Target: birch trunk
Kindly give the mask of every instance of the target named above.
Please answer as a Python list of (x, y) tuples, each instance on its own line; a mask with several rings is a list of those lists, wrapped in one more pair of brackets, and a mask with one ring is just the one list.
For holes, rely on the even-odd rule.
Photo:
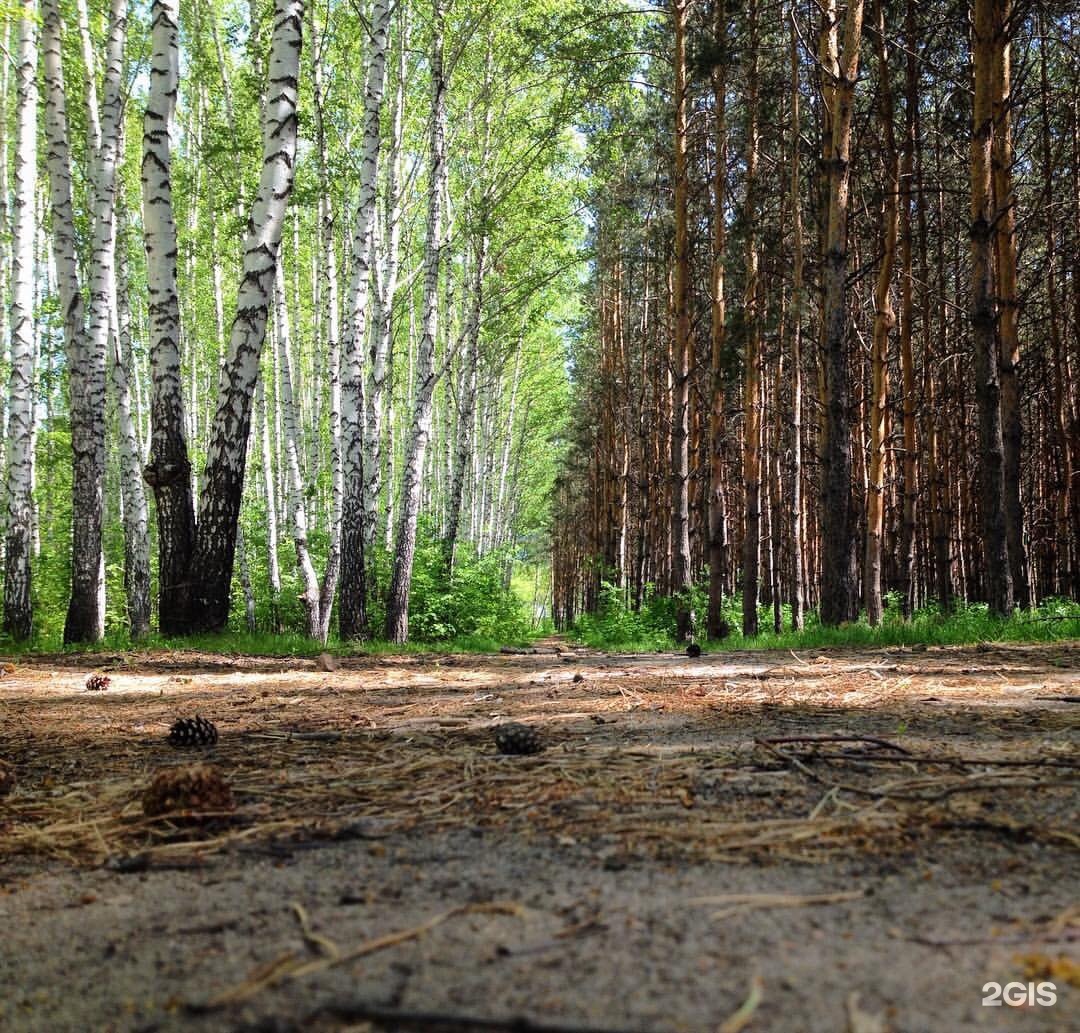
[[(130, 635), (134, 639), (145, 637), (150, 631), (151, 605), (151, 577), (149, 551), (149, 523), (146, 498), (140, 466), (140, 449), (132, 407), (130, 313), (127, 301), (128, 288), (126, 255), (121, 233), (114, 296), (110, 302), (114, 316), (110, 334), (109, 364), (119, 431), (120, 470), (124, 533), (124, 584)], [(117, 226), (124, 227), (123, 210), (117, 209)]]
[[(9, 291), (11, 268), (11, 231), (8, 206), (9, 196), (8, 161), (4, 160), (0, 162), (0, 353), (0, 362), (6, 370), (10, 361), (10, 311), (6, 301), (10, 296)], [(9, 155), (8, 123), (10, 70), (12, 62), (4, 60), (0, 66), (0, 154)], [(6, 445), (8, 432), (9, 398), (5, 393), (0, 400), (0, 441), (5, 449), (2, 469), (6, 478), (7, 462)], [(0, 45), (4, 54), (10, 54), (11, 22), (5, 20), (0, 38)], [(0, 508), (0, 519), (6, 519), (6, 498)]]
[(413, 415), (403, 472), (396, 548), (392, 576), (388, 594), (385, 633), (388, 640), (395, 643), (404, 643), (408, 637), (409, 599), (422, 484), (421, 479), (431, 428), (433, 393), (437, 378), (435, 368), (435, 343), (438, 330), (438, 292), (443, 250), (443, 197), (447, 182), (445, 142), (446, 128), (446, 83), (443, 66), (443, 14), (440, 0), (433, 0), (431, 67), (431, 160), (424, 264), (423, 318), (417, 359)]
[(273, 459), (268, 401), (263, 381), (261, 378), (256, 388), (256, 404), (260, 418), (259, 435), (264, 494), (266, 503), (268, 569), (268, 582), (270, 593), (270, 623), (272, 632), (276, 634), (281, 631), (280, 608), (281, 579), (278, 553), (279, 539)]
[(79, 337), (78, 346), (69, 359), (70, 411), (73, 458), (71, 591), (64, 633), (64, 643), (95, 642), (104, 636), (105, 604), (104, 556), (102, 542), (105, 458), (106, 358), (109, 343), (111, 299), (115, 290), (115, 241), (114, 206), (119, 134), (123, 108), (123, 63), (127, 18), (127, 0), (111, 0), (100, 123), (100, 148), (89, 164), (92, 205), (89, 292), (89, 319), (86, 334)]
[(154, 491), (158, 530), (159, 628), (165, 636), (188, 631), (185, 597), (195, 530), (195, 519), (181, 372), (179, 299), (177, 289), (177, 235), (173, 212), (171, 180), (171, 150), (179, 75), (179, 0), (155, 0), (152, 9), (152, 51), (149, 95), (144, 120), (142, 169), (143, 223), (147, 258), (149, 346), (151, 377), (151, 438), (149, 459), (143, 476)]
[(285, 282), (282, 263), (278, 261), (275, 279), (275, 301), (276, 337), (280, 360), (281, 384), (280, 405), (282, 416), (286, 465), (288, 515), (303, 592), (299, 595), (307, 617), (307, 632), (311, 638), (321, 640), (322, 620), (320, 610), (321, 593), (318, 579), (308, 548), (308, 516), (304, 499), (304, 483), (300, 463), (297, 410), (294, 392), (294, 370), (291, 343), (291, 331), (285, 292)]
[(7, 510), (5, 540), (4, 631), (17, 640), (27, 640), (32, 633), (31, 550), (33, 511), (32, 489), (34, 398), (34, 314), (33, 310), (38, 88), (36, 74), (38, 53), (36, 0), (22, 0), (19, 13), (16, 67), (16, 136), (12, 230), (11, 360), (7, 449)]
[(371, 20), (371, 46), (364, 101), (364, 120), (358, 212), (353, 244), (353, 266), (348, 313), (343, 342), (345, 369), (342, 398), (342, 433), (344, 490), (341, 526), (341, 597), (339, 615), (340, 633), (343, 638), (355, 638), (367, 633), (367, 589), (365, 580), (363, 376), (363, 353), (368, 327), (367, 311), (371, 273), (370, 261), (376, 204), (380, 143), (380, 122), (385, 80), (387, 42), (391, 7), (389, 0), (376, 0)]
[(473, 433), (476, 409), (481, 322), (484, 302), (484, 286), (490, 241), (488, 224), (490, 208), (490, 189), (486, 179), (491, 155), (493, 50), (490, 35), (485, 52), (484, 78), (482, 91), (483, 111), (483, 139), (478, 170), (480, 196), (478, 216), (478, 239), (475, 250), (472, 286), (465, 326), (466, 363), (459, 406), (456, 443), (444, 542), (444, 552), (448, 569), (452, 575), (461, 514), (467, 469), (473, 444)]
[[(380, 279), (373, 316), (375, 322), (367, 393), (364, 447), (364, 540), (366, 563), (372, 566), (378, 521), (378, 504), (383, 481), (384, 456), (382, 442), (383, 414), (390, 373), (389, 362), (394, 324), (393, 307), (398, 283), (399, 255), (402, 221), (401, 161), (405, 108), (405, 89), (409, 26), (406, 9), (403, 4), (399, 10), (398, 61), (386, 182), (386, 228)], [(388, 497), (386, 539), (390, 535), (393, 492), (392, 482)], [(364, 580), (370, 586), (374, 580), (368, 573)]]
[(187, 597), (189, 622), (193, 630), (219, 630), (227, 624), (230, 607), (230, 592), (251, 417), (252, 402), (266, 330), (271, 295), (286, 206), (292, 190), (296, 154), (298, 81), (302, 34), (303, 0), (275, 0), (274, 23), (270, 54), (269, 87), (263, 118), (263, 167), (244, 245), (243, 271), (226, 359), (221, 374), (218, 406), (209, 435), (208, 454), (191, 567), (191, 589)]
[(330, 548), (322, 586), (320, 639), (325, 642), (329, 633), (329, 623), (341, 565), (341, 530), (344, 489), (342, 454), (341, 344), (339, 314), (339, 289), (335, 231), (335, 216), (328, 169), (327, 147), (323, 111), (322, 53), (319, 39), (315, 35), (314, 76), (315, 121), (320, 191), (320, 239), (323, 258), (321, 299), (325, 309), (325, 340), (329, 386), (329, 415), (331, 480)]
[(511, 448), (513, 443), (517, 401), (521, 377), (522, 347), (525, 333), (523, 324), (518, 340), (508, 408), (506, 419), (506, 428), (500, 460), (498, 484), (495, 507), (496, 511), (494, 539), (497, 546), (504, 542), (504, 529), (508, 526), (505, 518), (506, 506), (506, 493), (508, 486), (508, 474), (510, 467)]

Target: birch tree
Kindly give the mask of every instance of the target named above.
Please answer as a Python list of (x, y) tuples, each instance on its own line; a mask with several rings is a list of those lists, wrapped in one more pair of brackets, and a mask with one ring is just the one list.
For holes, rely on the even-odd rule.
[(7, 506), (5, 544), (4, 630), (18, 641), (28, 639), (32, 631), (31, 564), (34, 395), (34, 264), (38, 94), (37, 83), (38, 33), (36, 0), (22, 0), (19, 11), (16, 69), (16, 137), (12, 226), (11, 313), (10, 317), (11, 355), (7, 448)]
[(278, 348), (281, 378), (281, 405), (286, 466), (288, 515), (302, 587), (300, 598), (305, 611), (309, 638), (324, 641), (324, 627), (328, 628), (329, 620), (322, 621), (322, 593), (308, 545), (308, 516), (305, 502), (304, 479), (301, 471), (297, 408), (294, 392), (294, 359), (282, 264), (279, 260), (276, 271), (274, 298), (276, 339)]
[(155, 0), (151, 10), (151, 44), (150, 86), (144, 120), (142, 164), (143, 224), (147, 260), (149, 343), (151, 383), (151, 446), (143, 476), (154, 491), (158, 530), (159, 626), (162, 634), (171, 635), (188, 630), (184, 592), (188, 579), (195, 524), (181, 371), (179, 303), (177, 285), (177, 235), (172, 202), (172, 139), (175, 133), (175, 111), (179, 79), (179, 0)]
[(386, 57), (391, 8), (390, 0), (376, 0), (371, 19), (370, 46), (365, 90), (358, 209), (352, 249), (353, 264), (342, 350), (344, 361), (341, 410), (342, 422), (343, 505), (341, 519), (341, 548), (342, 562), (339, 625), (342, 638), (356, 638), (367, 631), (367, 590), (365, 577), (363, 353), (368, 331), (368, 305), (381, 138), (380, 122), (385, 83)]
[(100, 115), (100, 145), (95, 155), (91, 140), (90, 181), (92, 205), (92, 225), (88, 283), (89, 309), (86, 333), (77, 337), (77, 347), (69, 357), (70, 410), (73, 458), (72, 506), (72, 587), (64, 633), (65, 643), (98, 641), (105, 633), (105, 576), (102, 538), (105, 461), (106, 364), (115, 288), (115, 192), (124, 97), (124, 55), (127, 27), (127, 0), (111, 0)]
[(417, 359), (412, 417), (404, 463), (392, 577), (387, 596), (385, 635), (390, 642), (401, 643), (408, 639), (409, 597), (422, 488), (421, 478), (431, 431), (432, 399), (437, 378), (435, 363), (435, 344), (438, 331), (439, 284), (443, 253), (443, 200), (447, 184), (446, 143), (446, 82), (443, 51), (444, 29), (441, 0), (432, 0), (430, 147), (427, 220), (424, 254), (423, 316)]
[(230, 592), (251, 420), (252, 401), (264, 341), (285, 212), (294, 181), (297, 138), (298, 84), (304, 0), (276, 0), (269, 63), (269, 84), (262, 124), (263, 168), (244, 243), (243, 269), (227, 354), (221, 371), (216, 412), (209, 433), (207, 460), (203, 479), (187, 597), (187, 622), (193, 630), (219, 630), (227, 624), (230, 607)]
[(449, 497), (444, 549), (448, 568), (452, 571), (459, 530), (467, 467), (473, 451), (473, 428), (476, 411), (481, 328), (484, 304), (484, 289), (490, 243), (490, 187), (487, 180), (489, 163), (491, 158), (493, 45), (489, 35), (486, 49), (481, 100), (482, 105), (481, 151), (474, 186), (478, 193), (474, 254), (468, 313), (464, 330), (465, 367), (459, 404), (457, 435)]
[(127, 299), (129, 286), (127, 272), (126, 244), (122, 230), (126, 224), (123, 208), (117, 208), (117, 222), (120, 245), (113, 296), (109, 299), (111, 310), (108, 361), (119, 435), (121, 493), (124, 531), (124, 584), (129, 630), (133, 640), (149, 634), (151, 617), (151, 575), (149, 553), (149, 520), (141, 468), (141, 458), (131, 391), (132, 369), (130, 313)]
[[(380, 235), (382, 251), (373, 317), (374, 323), (367, 383), (363, 473), (364, 539), (365, 562), (371, 563), (379, 520), (378, 505), (382, 485), (383, 453), (383, 417), (389, 373), (389, 361), (394, 323), (394, 300), (397, 292), (402, 228), (402, 160), (406, 91), (409, 26), (407, 7), (400, 3), (398, 13), (397, 52), (397, 69), (385, 187), (385, 228)], [(365, 575), (365, 582), (370, 584), (371, 578)]]

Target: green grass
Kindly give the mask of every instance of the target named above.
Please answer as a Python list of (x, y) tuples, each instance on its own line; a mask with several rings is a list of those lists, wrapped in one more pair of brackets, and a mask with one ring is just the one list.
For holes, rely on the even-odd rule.
[[(725, 614), (731, 632), (723, 640), (701, 641), (704, 652), (721, 652), (729, 650), (800, 650), (836, 647), (875, 648), (916, 645), (960, 645), (984, 642), (1048, 642), (1080, 638), (1080, 604), (1065, 600), (1047, 600), (1034, 610), (1018, 612), (1008, 619), (992, 617), (984, 604), (958, 604), (951, 613), (942, 613), (932, 606), (919, 610), (910, 621), (903, 621), (895, 598), (890, 599), (882, 624), (873, 628), (864, 619), (839, 627), (822, 627), (814, 613), (809, 615), (803, 632), (791, 631), (790, 609), (783, 607), (784, 632), (774, 633), (772, 607), (759, 608), (759, 625), (763, 633), (750, 638), (741, 634), (741, 602), (737, 597), (726, 601)], [(669, 600), (651, 599), (637, 614), (623, 607), (617, 594), (606, 590), (599, 614), (582, 616), (570, 636), (586, 646), (613, 652), (644, 652), (675, 649), (673, 610)], [(695, 609), (702, 614), (704, 601), (695, 598)]]
[(333, 638), (324, 646), (297, 632), (270, 633), (225, 631), (180, 637), (166, 637), (155, 634), (133, 643), (126, 633), (113, 632), (97, 644), (64, 647), (58, 638), (44, 637), (18, 644), (0, 639), (0, 652), (7, 655), (46, 654), (114, 653), (128, 651), (194, 651), (225, 655), (284, 658), (315, 656), (324, 651), (338, 656), (412, 654), (497, 653), (502, 646), (524, 647), (533, 642), (533, 638), (496, 639), (479, 635), (465, 635), (435, 642), (413, 641), (400, 645), (380, 640), (361, 642), (344, 642)]
[[(736, 650), (814, 650), (828, 648), (876, 648), (916, 645), (961, 645), (985, 642), (1049, 642), (1080, 638), (1080, 603), (1050, 599), (1031, 612), (1019, 612), (1008, 619), (994, 618), (983, 604), (958, 605), (952, 613), (942, 614), (932, 606), (919, 611), (906, 623), (891, 599), (881, 626), (872, 629), (863, 619), (841, 627), (823, 627), (811, 613), (803, 632), (772, 633), (772, 608), (761, 607), (758, 624), (768, 631), (749, 639), (740, 634), (740, 601), (736, 598), (726, 601), (725, 614), (732, 631), (724, 640), (701, 642), (705, 652)], [(262, 657), (312, 657), (325, 650), (336, 655), (490, 654), (504, 646), (525, 647), (552, 629), (544, 625), (529, 634), (515, 633), (502, 638), (479, 634), (462, 635), (438, 641), (411, 641), (403, 646), (376, 639), (364, 642), (343, 642), (333, 638), (324, 646), (293, 630), (280, 633), (235, 631), (179, 637), (151, 636), (133, 644), (125, 632), (112, 632), (100, 643), (91, 646), (63, 647), (58, 632), (18, 645), (0, 640), (0, 652), (10, 655), (33, 653), (112, 653), (130, 650), (167, 651), (195, 651), (226, 655)], [(675, 638), (672, 600), (653, 597), (639, 613), (624, 608), (616, 593), (606, 593), (600, 613), (582, 617), (567, 637), (584, 645), (609, 652), (651, 652), (679, 650)], [(790, 628), (790, 610), (783, 608), (785, 627)], [(699, 615), (703, 610), (703, 600), (694, 600)]]

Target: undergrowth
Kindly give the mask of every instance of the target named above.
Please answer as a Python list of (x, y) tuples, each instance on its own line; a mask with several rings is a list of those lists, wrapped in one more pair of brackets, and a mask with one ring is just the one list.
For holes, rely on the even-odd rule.
[[(814, 612), (807, 615), (803, 631), (791, 631), (791, 611), (786, 604), (781, 609), (783, 632), (773, 631), (773, 607), (759, 606), (759, 635), (748, 638), (741, 633), (742, 605), (738, 595), (725, 600), (724, 614), (730, 632), (723, 639), (706, 641), (703, 634), (697, 637), (705, 652), (744, 649), (809, 649), (833, 647), (881, 647), (911, 645), (959, 645), (983, 642), (1038, 642), (1080, 638), (1080, 603), (1059, 599), (1048, 599), (1031, 611), (1018, 611), (1008, 618), (993, 617), (985, 604), (956, 602), (951, 612), (942, 612), (934, 603), (918, 609), (909, 622), (903, 619), (897, 594), (889, 594), (882, 624), (871, 628), (863, 614), (858, 621), (835, 627), (822, 626)], [(581, 616), (570, 633), (573, 639), (592, 648), (623, 652), (644, 652), (675, 649), (675, 601), (650, 593), (636, 612), (625, 604), (621, 590), (605, 583), (597, 612)], [(706, 600), (696, 591), (691, 601), (702, 631)]]

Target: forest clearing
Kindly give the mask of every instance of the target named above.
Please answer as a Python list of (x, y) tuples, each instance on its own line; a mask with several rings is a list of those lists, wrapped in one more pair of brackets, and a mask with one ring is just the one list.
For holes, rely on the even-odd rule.
[[(88, 693), (89, 664), (72, 658), (35, 659), (6, 676), (0, 755), (16, 764), (23, 790), (2, 813), (3, 1029), (512, 1030), (520, 1029), (674, 1031), (1068, 1030), (1077, 1013), (1076, 718), (1080, 657), (1076, 646), (705, 655), (606, 655), (549, 641), (527, 655), (355, 658), (328, 672), (312, 662), (190, 654), (113, 656), (108, 691)], [(220, 741), (193, 759), (216, 766), (233, 791), (231, 809), (187, 823), (175, 813), (148, 819), (140, 802), (155, 773), (179, 762), (164, 736), (174, 716), (200, 713), (218, 722)], [(983, 1008), (984, 984), (1053, 980), (1059, 997), (1053, 1007)], [(510, 718), (539, 728), (545, 749), (534, 756), (499, 756), (492, 729)]]
[(0, 0), (0, 1031), (430, 1030), (553, 1033), (946, 1033), (1080, 1030), (1080, 9), (1061, 0)]

